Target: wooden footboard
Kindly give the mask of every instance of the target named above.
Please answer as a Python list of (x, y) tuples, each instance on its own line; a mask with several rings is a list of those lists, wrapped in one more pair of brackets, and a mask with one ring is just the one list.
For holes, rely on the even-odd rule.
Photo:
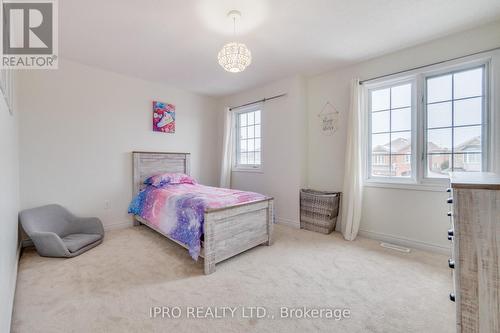
[(204, 223), (204, 270), (205, 274), (212, 274), (215, 270), (215, 264), (261, 244), (272, 245), (273, 219), (273, 199), (267, 199), (267, 200), (225, 208), (208, 210), (205, 214)]

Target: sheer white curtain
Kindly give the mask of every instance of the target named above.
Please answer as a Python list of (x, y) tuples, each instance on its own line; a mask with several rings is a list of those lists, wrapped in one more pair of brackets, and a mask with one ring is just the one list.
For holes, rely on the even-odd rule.
[(233, 147), (234, 143), (234, 131), (233, 120), (231, 112), (229, 108), (224, 109), (224, 126), (223, 141), (220, 178), (220, 187), (226, 188), (230, 188), (231, 184), (231, 173), (233, 158), (234, 151)]
[(359, 83), (359, 79), (353, 79), (352, 81), (347, 133), (347, 142), (345, 158), (345, 174), (343, 190), (343, 195), (341, 231), (346, 240), (354, 240), (358, 232), (361, 218), (363, 179), (363, 153), (367, 135), (365, 127), (365, 120), (363, 88)]

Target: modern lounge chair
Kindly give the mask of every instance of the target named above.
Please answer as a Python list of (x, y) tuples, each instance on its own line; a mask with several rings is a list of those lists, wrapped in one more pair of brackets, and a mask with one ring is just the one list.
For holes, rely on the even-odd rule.
[(41, 207), (25, 210), (20, 213), (20, 221), (23, 228), (34, 244), (38, 253), (42, 256), (51, 257), (74, 257), (98, 245), (102, 242), (104, 235), (102, 223), (98, 218), (80, 218), (75, 216), (62, 206), (54, 204)]

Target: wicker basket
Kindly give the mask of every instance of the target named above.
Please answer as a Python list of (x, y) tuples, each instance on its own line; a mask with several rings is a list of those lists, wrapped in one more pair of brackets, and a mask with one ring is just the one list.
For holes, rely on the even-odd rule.
[(326, 192), (307, 189), (302, 189), (300, 193), (300, 228), (308, 230), (328, 234), (332, 232), (335, 228), (336, 223), (339, 210), (339, 205), (341, 194), (341, 192)]

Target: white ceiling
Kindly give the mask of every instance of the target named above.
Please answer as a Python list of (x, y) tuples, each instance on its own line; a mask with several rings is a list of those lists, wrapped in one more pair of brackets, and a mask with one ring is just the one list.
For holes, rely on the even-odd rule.
[[(294, 74), (313, 74), (414, 45), (452, 33), (468, 29), (500, 18), (500, 0), (195, 0), (61, 0), (59, 4), (60, 53), (62, 57), (121, 73), (154, 81), (158, 81), (199, 93), (217, 96), (228, 94)], [(226, 18), (226, 13), (233, 8), (239, 9), (243, 15), (237, 30), (237, 41), (246, 43), (252, 52), (253, 62), (245, 72), (236, 74), (226, 72), (218, 65), (216, 56), (223, 44), (233, 39), (231, 21)]]

